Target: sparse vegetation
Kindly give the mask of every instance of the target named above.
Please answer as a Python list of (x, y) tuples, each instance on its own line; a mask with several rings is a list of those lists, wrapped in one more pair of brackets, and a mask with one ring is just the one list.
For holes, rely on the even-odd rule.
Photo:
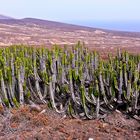
[(28, 103), (33, 102), (37, 104), (47, 104), (54, 109), (57, 113), (66, 113), (71, 116), (76, 118), (91, 119), (98, 118), (103, 118), (111, 111), (118, 109), (132, 116), (137, 115), (139, 118), (140, 110), (140, 55), (135, 56), (131, 55), (126, 52), (122, 53), (118, 50), (117, 56), (113, 59), (109, 54), (109, 60), (102, 60), (96, 51), (90, 51), (79, 42), (79, 43), (70, 50), (65, 47), (63, 49), (55, 45), (53, 49), (49, 50), (46, 48), (37, 48), (22, 46), (13, 46), (6, 48), (0, 48), (0, 102), (2, 106), (11, 107), (17, 107), (24, 104)]

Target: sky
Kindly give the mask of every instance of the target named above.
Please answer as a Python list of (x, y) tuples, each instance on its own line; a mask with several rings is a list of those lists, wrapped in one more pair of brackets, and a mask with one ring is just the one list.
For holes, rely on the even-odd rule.
[(131, 22), (133, 21), (140, 22), (140, 0), (0, 0), (0, 14), (2, 14), (17, 18), (31, 17), (55, 21), (65, 22), (70, 23), (84, 23), (96, 21), (99, 22), (122, 22), (126, 21)]

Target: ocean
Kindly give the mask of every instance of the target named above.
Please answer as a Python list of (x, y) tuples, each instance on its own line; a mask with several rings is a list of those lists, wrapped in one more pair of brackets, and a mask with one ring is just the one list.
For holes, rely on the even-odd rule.
[(118, 22), (103, 22), (99, 21), (101, 22), (95, 21), (97, 22), (93, 21), (82, 21), (78, 22), (73, 22), (73, 24), (75, 24), (85, 26), (96, 28), (99, 28), (112, 30), (123, 31), (136, 32), (140, 32), (140, 21), (138, 22), (126, 21), (128, 22), (120, 22), (122, 21)]

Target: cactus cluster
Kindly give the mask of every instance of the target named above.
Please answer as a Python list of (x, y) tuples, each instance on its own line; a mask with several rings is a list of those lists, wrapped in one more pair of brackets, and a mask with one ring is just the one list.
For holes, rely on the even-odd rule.
[(13, 46), (6, 48), (1, 48), (0, 51), (0, 105), (7, 107), (17, 107), (21, 105), (26, 104), (33, 102), (37, 104), (47, 104), (54, 109), (57, 113), (66, 113), (73, 117), (86, 119), (103, 118), (110, 112), (116, 109), (118, 109), (128, 114), (133, 115), (138, 115), (139, 117), (140, 111), (140, 55), (134, 56), (130, 55), (126, 52), (122, 53), (118, 50), (117, 57), (113, 58), (109, 55), (109, 60), (102, 60), (96, 51), (90, 51), (85, 47), (79, 43), (70, 49), (67, 49), (67, 47), (61, 48), (56, 45), (50, 50), (46, 48), (37, 48), (22, 46)]

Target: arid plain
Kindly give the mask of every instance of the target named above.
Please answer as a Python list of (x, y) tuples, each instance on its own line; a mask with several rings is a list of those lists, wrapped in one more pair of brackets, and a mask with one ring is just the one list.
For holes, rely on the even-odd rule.
[[(73, 45), (79, 41), (84, 42), (86, 46), (92, 49), (98, 50), (102, 53), (115, 52), (116, 49), (119, 48), (127, 50), (132, 53), (139, 53), (140, 51), (140, 33), (136, 32), (127, 32), (115, 31), (100, 29), (78, 26), (67, 24), (49, 21), (36, 19), (28, 18), (24, 18), (26, 19), (19, 19), (21, 20), (13, 19), (1, 19), (0, 22), (0, 46), (7, 46), (15, 44), (22, 44), (38, 46), (42, 45), (45, 46), (50, 47), (54, 44), (58, 44), (62, 46), (66, 44), (69, 45)], [(108, 51), (103, 51), (106, 50)]]

